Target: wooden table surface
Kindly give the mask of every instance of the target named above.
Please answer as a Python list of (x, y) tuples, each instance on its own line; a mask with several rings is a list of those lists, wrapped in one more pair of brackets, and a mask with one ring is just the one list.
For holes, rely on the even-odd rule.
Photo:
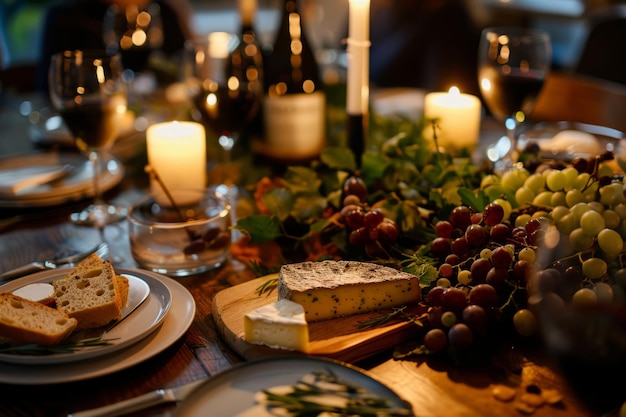
[[(162, 352), (140, 364), (115, 373), (83, 381), (46, 385), (0, 384), (0, 416), (54, 417), (119, 401), (160, 388), (171, 387), (214, 375), (246, 359), (237, 356), (219, 337), (211, 313), (213, 296), (221, 290), (255, 278), (254, 274), (242, 262), (232, 259), (223, 268), (195, 276), (175, 279), (193, 294), (197, 310), (192, 325), (185, 335)], [(545, 405), (531, 414), (538, 417), (572, 417), (595, 416), (576, 397), (539, 347), (522, 345), (514, 350), (504, 349), (501, 354), (483, 358), (479, 363), (460, 366), (444, 358), (410, 358), (398, 361), (391, 358), (391, 351), (381, 353), (355, 364), (389, 387), (411, 404), (416, 416), (494, 417), (521, 415), (515, 408), (515, 402), (503, 402), (493, 398), (492, 389), (501, 383), (518, 389), (518, 399), (526, 385), (534, 384), (543, 389), (557, 389), (564, 397), (559, 407)], [(67, 220), (69, 213), (89, 202), (84, 201), (66, 206), (36, 209), (0, 209), (0, 272), (34, 260), (41, 260), (51, 256), (60, 248), (85, 248), (100, 240), (98, 231), (70, 224)], [(0, 153), (27, 152), (33, 147), (24, 131), (25, 127), (14, 107), (5, 101), (0, 118), (4, 126), (20, 138), (0, 133)], [(129, 248), (126, 224), (122, 222), (105, 228), (104, 238), (109, 244), (118, 266), (135, 267)], [(121, 184), (107, 193), (108, 197), (126, 205), (144, 192), (146, 182), (143, 173), (132, 166)], [(162, 416), (175, 414), (176, 405), (156, 407), (134, 414), (138, 416)], [(41, 372), (55, 372), (48, 368)], [(137, 165), (137, 160), (128, 162)]]

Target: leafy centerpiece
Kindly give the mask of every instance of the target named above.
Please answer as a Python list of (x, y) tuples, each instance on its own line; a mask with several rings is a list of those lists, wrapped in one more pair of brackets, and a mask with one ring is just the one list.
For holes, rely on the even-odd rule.
[[(437, 128), (432, 120), (389, 119), (373, 116), (367, 149), (363, 156), (361, 169), (357, 172), (351, 151), (344, 147), (329, 147), (310, 167), (289, 167), (281, 177), (264, 177), (255, 186), (251, 213), (238, 221), (236, 227), (245, 235), (234, 249), (234, 255), (249, 261), (261, 275), (277, 271), (281, 264), (309, 260), (338, 259), (374, 262), (396, 267), (419, 276), (428, 313), (420, 318), (422, 343), (408, 354), (466, 350), (486, 338), (510, 330), (521, 336), (536, 336), (539, 327), (534, 307), (527, 304), (535, 269), (558, 271), (560, 275), (553, 278), (555, 296), (568, 305), (578, 302), (591, 292), (599, 299), (617, 304), (625, 283), (615, 271), (623, 269), (621, 260), (626, 212), (623, 189), (623, 173), (613, 162), (612, 153), (566, 161), (540, 158), (538, 146), (530, 144), (512, 170), (497, 175), (488, 165), (477, 163), (470, 156), (454, 158), (423, 137), (424, 128)], [(569, 286), (566, 293), (558, 293), (569, 266), (576, 266), (580, 272), (573, 291)], [(611, 296), (604, 298), (606, 286), (612, 287)], [(557, 247), (562, 249), (558, 254), (548, 249)]]

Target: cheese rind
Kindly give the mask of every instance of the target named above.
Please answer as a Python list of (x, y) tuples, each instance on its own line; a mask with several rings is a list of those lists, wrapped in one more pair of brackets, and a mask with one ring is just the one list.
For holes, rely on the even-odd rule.
[(303, 306), (288, 300), (280, 300), (272, 304), (266, 305), (248, 313), (244, 317), (244, 340), (249, 343), (266, 345), (270, 347), (297, 351), (308, 352), (309, 348), (309, 339), (308, 326), (306, 321)]
[(278, 286), (279, 300), (291, 300), (303, 306), (307, 321), (318, 321), (394, 307), (419, 302), (421, 295), (419, 280), (417, 276), (377, 264), (352, 261), (323, 261), (321, 262), (307, 262), (283, 265), (280, 272)]

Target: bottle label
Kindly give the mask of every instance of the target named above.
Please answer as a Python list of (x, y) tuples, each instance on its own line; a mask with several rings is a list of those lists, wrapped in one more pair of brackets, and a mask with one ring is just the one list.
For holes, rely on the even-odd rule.
[(308, 94), (294, 94), (271, 98), (267, 96), (264, 101), (265, 151), (269, 156), (281, 158), (307, 158), (319, 154), (325, 145), (325, 95), (321, 90)]

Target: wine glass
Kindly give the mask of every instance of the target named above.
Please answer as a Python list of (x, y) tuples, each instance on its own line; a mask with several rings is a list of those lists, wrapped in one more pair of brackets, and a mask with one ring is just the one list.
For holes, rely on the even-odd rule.
[(99, 227), (125, 219), (126, 208), (105, 203), (102, 199), (101, 190), (99, 184), (101, 155), (113, 144), (127, 109), (126, 88), (121, 76), (122, 68), (120, 55), (109, 56), (103, 51), (87, 51), (75, 50), (56, 53), (52, 56), (49, 71), (49, 92), (51, 101), (55, 109), (59, 112), (74, 138), (77, 148), (88, 157), (93, 167), (93, 186), (94, 202), (81, 212), (72, 214), (70, 219), (77, 224)]
[(261, 104), (262, 88), (262, 63), (261, 52), (253, 39), (247, 39), (239, 35), (225, 32), (212, 32), (205, 37), (192, 41), (194, 74), (194, 82), (191, 94), (195, 106), (204, 122), (216, 135), (223, 154), (223, 178), (216, 188), (221, 194), (231, 197), (237, 197), (239, 190), (226, 173), (231, 165), (231, 151), (238, 140), (242, 131), (255, 117)]
[(517, 162), (516, 135), (519, 125), (526, 120), (550, 70), (552, 53), (550, 38), (549, 34), (541, 30), (529, 28), (503, 27), (493, 27), (482, 30), (478, 53), (478, 77), (480, 89), (487, 106), (496, 119), (504, 123), (507, 134), (488, 148), (487, 156), (494, 164), (496, 171), (504, 171)]

